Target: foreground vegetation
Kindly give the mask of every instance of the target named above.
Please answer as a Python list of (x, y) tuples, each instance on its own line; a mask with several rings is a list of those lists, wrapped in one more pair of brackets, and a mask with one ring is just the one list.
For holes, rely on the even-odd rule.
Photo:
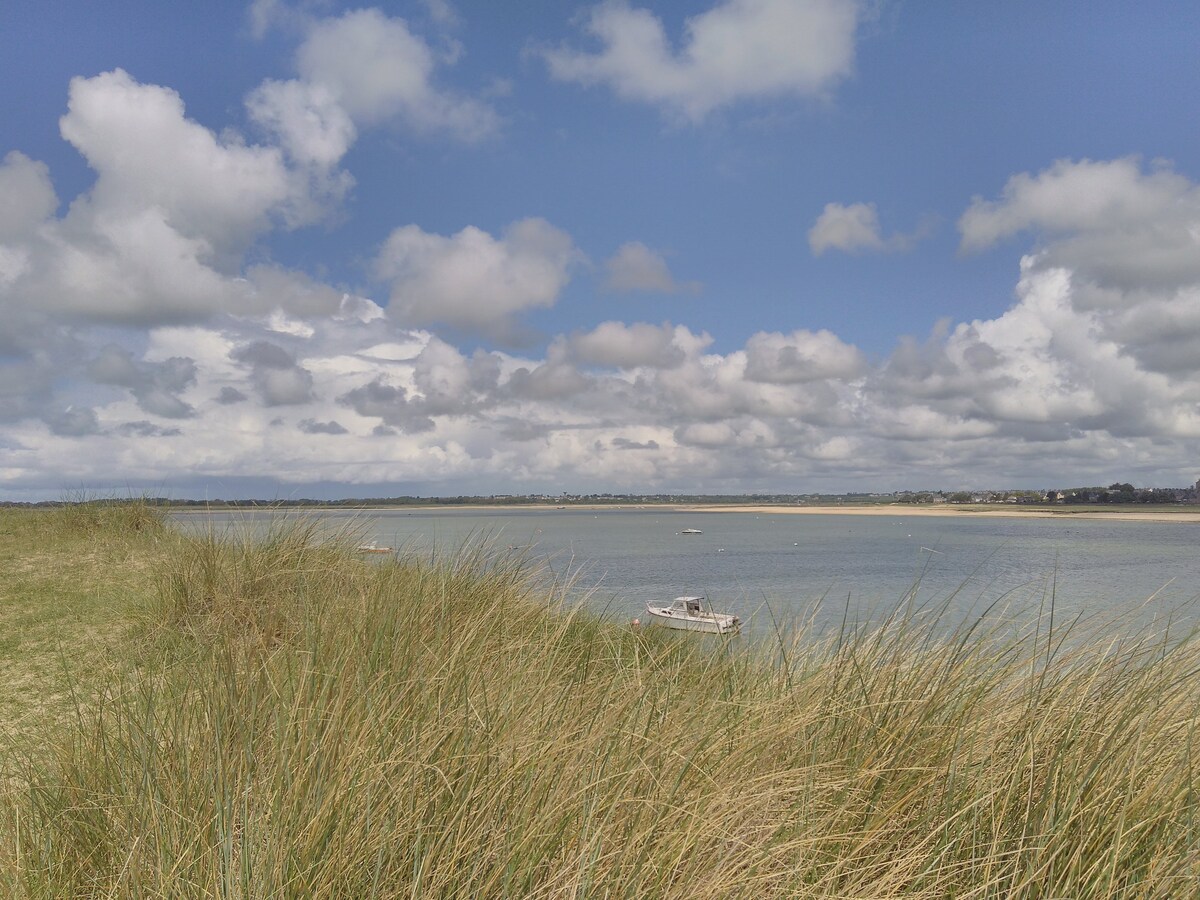
[(1038, 618), (1023, 635), (968, 628), (947, 637), (934, 624), (903, 616), (877, 631), (811, 635), (757, 649), (607, 624), (564, 608), (527, 560), (481, 549), (451, 558), (368, 565), (310, 526), (281, 528), (258, 538), (180, 536), (138, 504), (128, 507), (5, 513), (0, 519), (0, 615), (6, 628), (0, 663), (23, 678), (0, 699), (21, 727), (1, 735), (0, 892), (15, 897), (1018, 897), (1196, 896), (1200, 873), (1196, 729), (1200, 700), (1200, 643), (1145, 633), (1068, 633)]

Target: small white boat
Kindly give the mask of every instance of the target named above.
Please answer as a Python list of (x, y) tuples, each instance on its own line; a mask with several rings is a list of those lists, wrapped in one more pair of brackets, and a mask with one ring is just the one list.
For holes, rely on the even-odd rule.
[(392, 548), (379, 546), (375, 541), (370, 543), (360, 545), (355, 548), (355, 552), (361, 554), (374, 554), (393, 553)]
[(737, 634), (742, 623), (737, 615), (714, 612), (707, 608), (704, 598), (695, 596), (680, 596), (668, 605), (658, 606), (647, 603), (647, 610), (650, 622), (677, 629), (720, 634)]
[(678, 534), (687, 535), (702, 534), (701, 530), (693, 528), (688, 528), (678, 532)]

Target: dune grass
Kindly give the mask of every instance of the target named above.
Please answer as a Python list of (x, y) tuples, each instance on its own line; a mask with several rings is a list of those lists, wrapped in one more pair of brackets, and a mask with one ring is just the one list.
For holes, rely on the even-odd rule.
[[(0, 814), (0, 891), (27, 897), (1132, 897), (1197, 896), (1200, 873), (1196, 757), (1200, 646), (1191, 640), (1114, 630), (1069, 636), (1043, 628), (940, 631), (936, 623), (901, 615), (882, 628), (801, 635), (773, 648), (622, 627), (567, 608), (528, 560), (482, 547), (447, 558), (366, 564), (349, 553), (350, 541), (319, 538), (312, 526), (281, 527), (260, 538), (178, 536), (168, 529), (133, 527), (136, 516), (102, 525), (88, 540), (129, 565), (87, 568), (92, 595), (132, 594), (119, 612), (136, 626), (112, 630), (107, 653), (130, 664), (106, 666), (103, 679), (77, 679), (75, 714), (47, 724), (47, 740), (10, 751), (11, 800)], [(62, 522), (46, 526), (45, 552), (77, 546)]]
[(22, 739), (37, 740), (48, 724), (73, 713), (72, 690), (97, 677), (107, 664), (123, 662), (109, 653), (141, 607), (154, 596), (154, 576), (176, 545), (177, 535), (163, 524), (162, 511), (142, 502), (113, 503), (97, 500), (50, 510), (0, 510), (0, 746)]

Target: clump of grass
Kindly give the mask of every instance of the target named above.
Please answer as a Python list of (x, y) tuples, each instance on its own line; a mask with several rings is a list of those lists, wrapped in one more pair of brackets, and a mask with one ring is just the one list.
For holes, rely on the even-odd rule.
[(29, 779), (12, 821), (14, 851), (0, 861), (0, 883), (25, 896), (670, 897), (1081, 897), (1190, 895), (1197, 881), (1196, 723), (1200, 702), (1200, 644), (1149, 632), (1077, 634), (969, 627), (947, 637), (932, 622), (902, 615), (881, 628), (799, 635), (779, 652), (614, 626), (565, 607), (528, 561), (478, 549), (453, 558), (363, 565), (302, 527), (238, 545), (200, 540), (171, 561), (164, 576), (162, 622), (187, 628), (197, 652), (126, 674), (80, 722), (69, 743)]
[(339, 603), (363, 568), (354, 564), (349, 552), (351, 533), (320, 536), (317, 521), (306, 519), (286, 524), (274, 523), (263, 536), (246, 530), (221, 533), (211, 530), (186, 538), (159, 578), (158, 626), (166, 628), (221, 636), (233, 640), (249, 640), (270, 645), (295, 633), (308, 612), (309, 604)]
[(164, 528), (167, 514), (165, 508), (154, 503), (148, 497), (118, 498), (103, 498), (83, 492), (68, 494), (53, 510), (52, 515), (40, 517), (40, 523), (44, 529), (66, 535), (103, 535), (111, 537), (115, 535), (159, 532)]

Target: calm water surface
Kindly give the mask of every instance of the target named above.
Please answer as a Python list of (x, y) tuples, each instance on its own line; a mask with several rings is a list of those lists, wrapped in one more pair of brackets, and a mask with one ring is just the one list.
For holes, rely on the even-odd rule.
[[(948, 606), (945, 621), (951, 625), (976, 616), (994, 602), (993, 615), (1030, 620), (1054, 593), (1055, 617), (1062, 622), (1078, 614), (1127, 615), (1133, 625), (1170, 614), (1186, 622), (1200, 622), (1196, 600), (1200, 592), (1200, 525), (1192, 523), (939, 517), (697, 513), (655, 509), (469, 510), (309, 511), (331, 528), (357, 521), (365, 540), (419, 554), (446, 553), (487, 540), (498, 552), (521, 552), (545, 562), (557, 577), (575, 576), (571, 596), (601, 614), (622, 619), (644, 616), (645, 603), (688, 593), (708, 595), (716, 608), (739, 613), (753, 634), (770, 632), (773, 619), (788, 622), (810, 614), (819, 625), (834, 626), (845, 616), (873, 622), (893, 611), (914, 588), (918, 604)], [(256, 529), (295, 513), (183, 513), (178, 518), (187, 528), (247, 525)], [(684, 528), (701, 528), (700, 535), (679, 535)]]

